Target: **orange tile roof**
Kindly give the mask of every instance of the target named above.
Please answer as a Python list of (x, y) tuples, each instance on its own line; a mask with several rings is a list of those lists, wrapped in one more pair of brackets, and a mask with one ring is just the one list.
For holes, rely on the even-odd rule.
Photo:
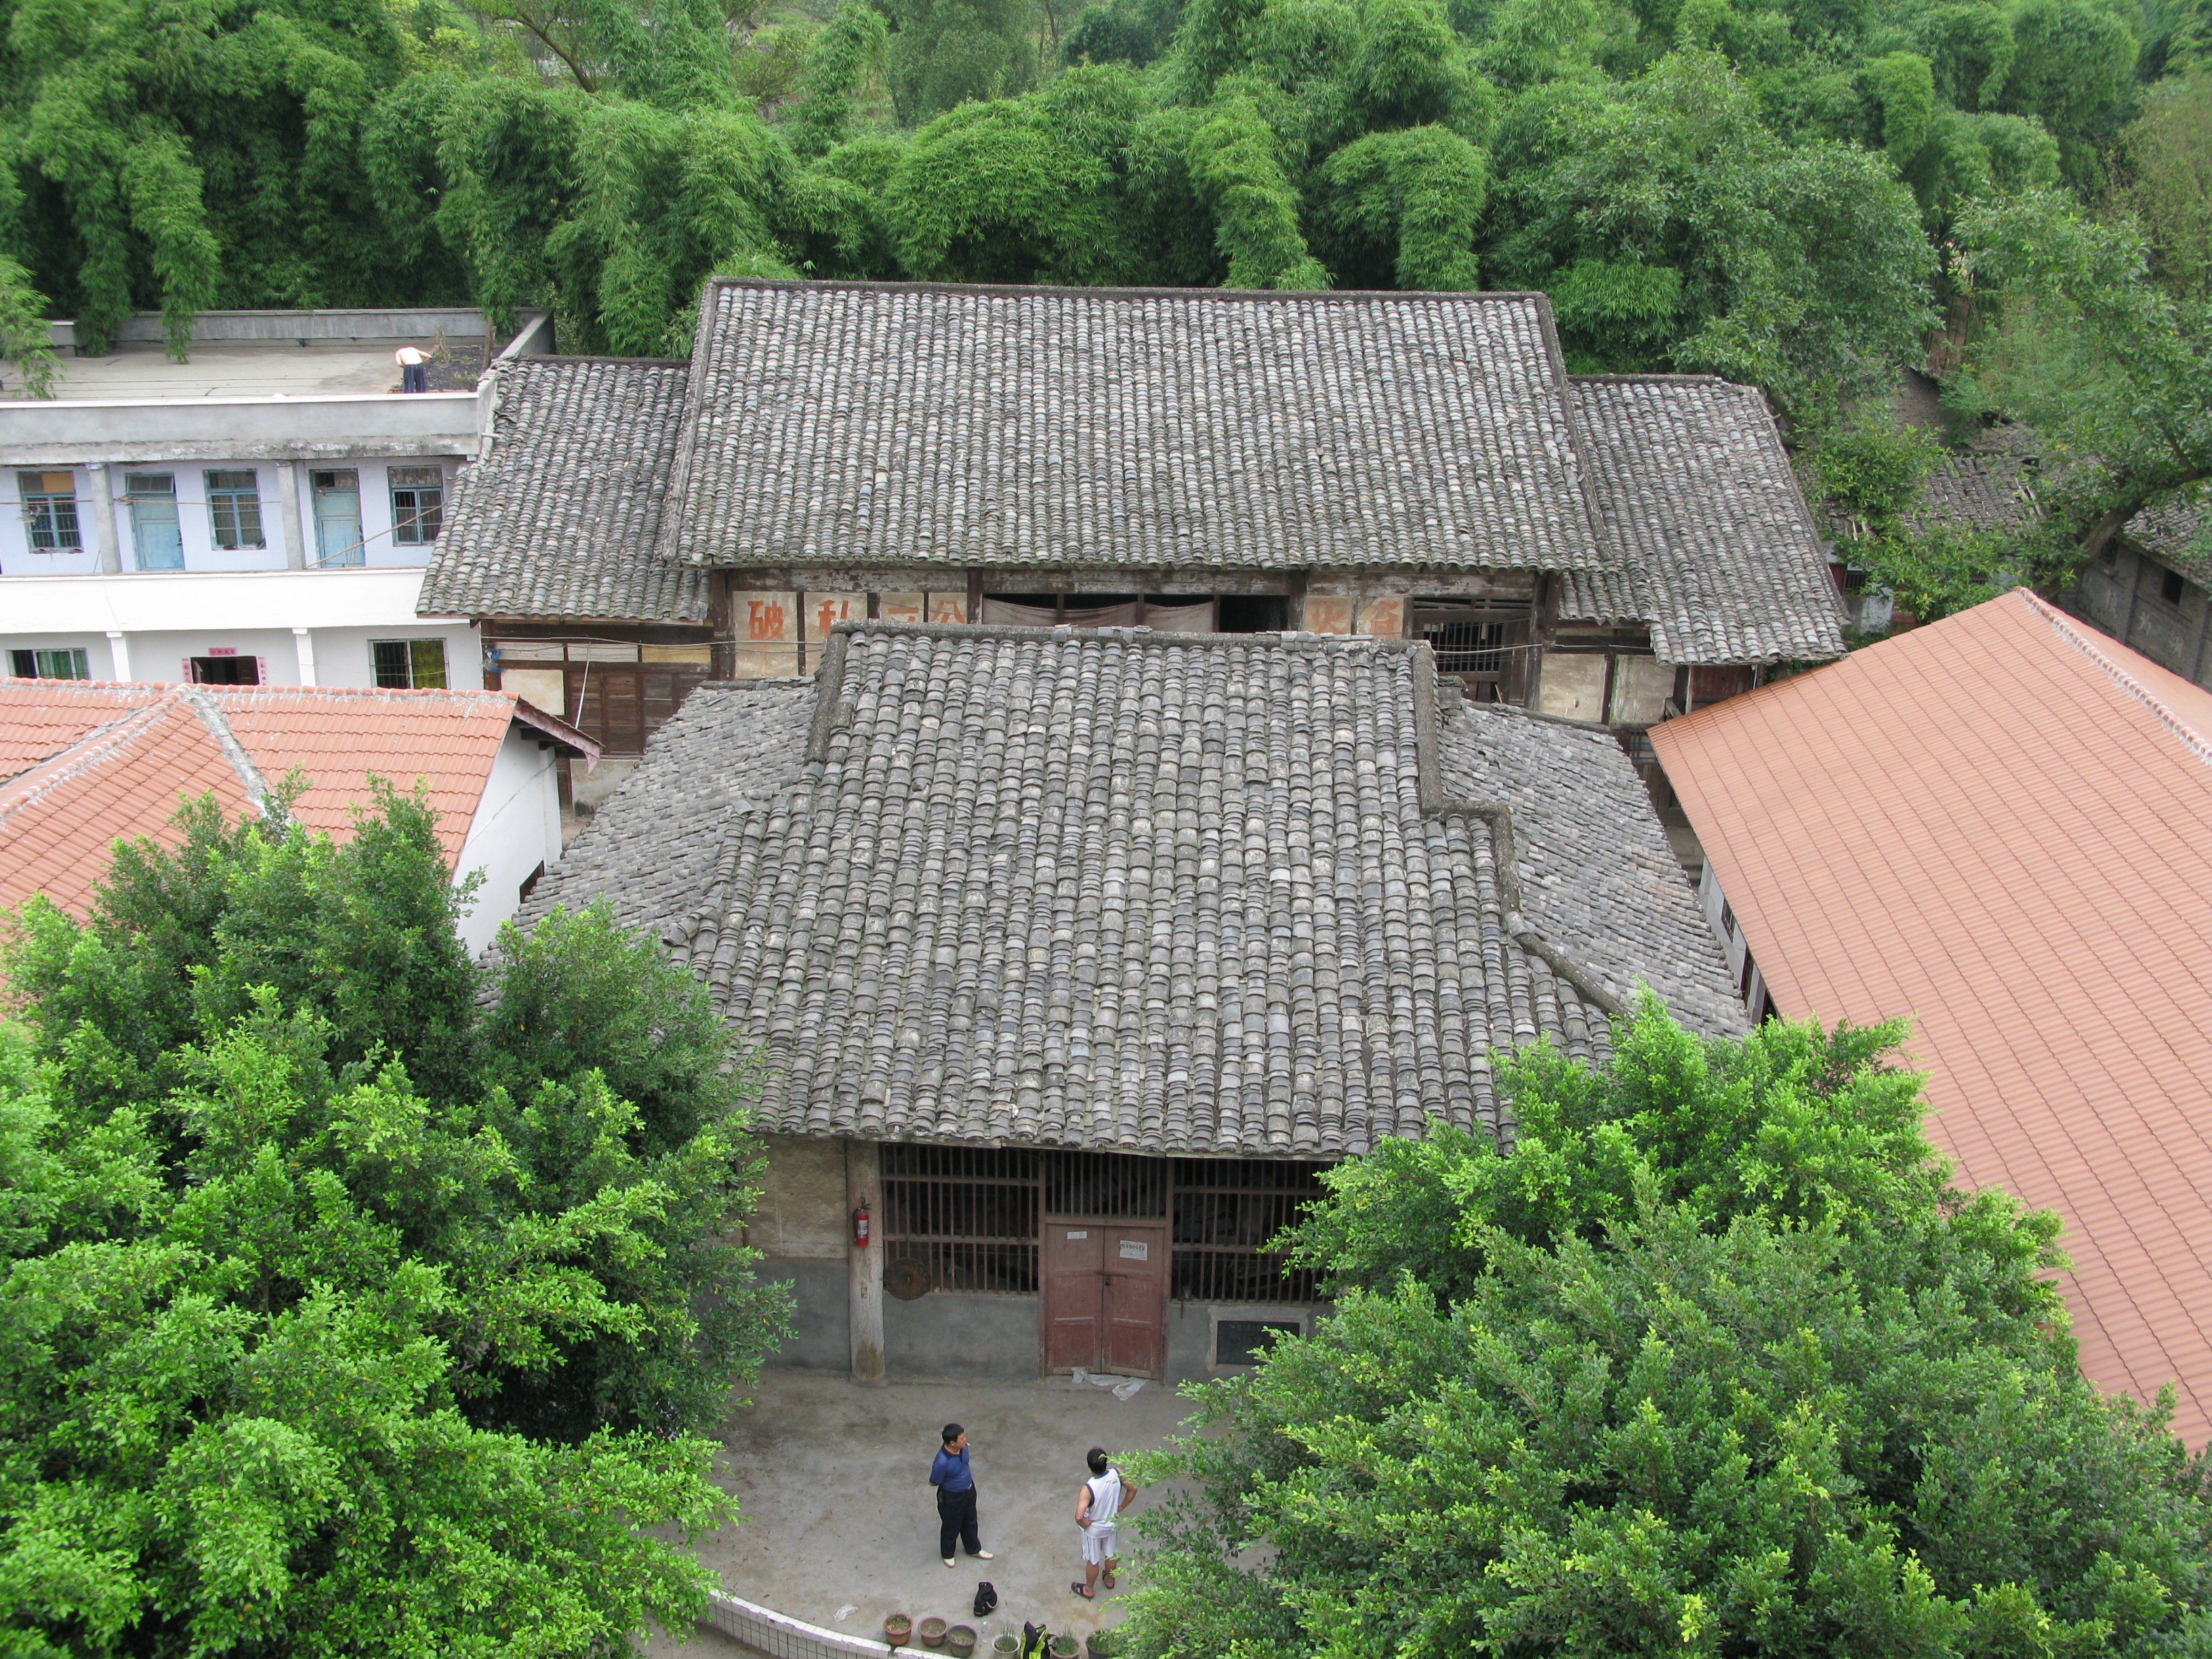
[(2146, 1401), (2167, 1382), (2179, 1389), (2175, 1429), (2194, 1447), (2212, 1437), (2212, 696), (2019, 591), (1655, 729), (1651, 737), (1782, 1014), (1865, 1023), (1905, 1013), (1916, 1020), (1906, 1054), (1929, 1073), (1929, 1129), (1970, 1186), (2000, 1186), (2065, 1219), (2069, 1302), (2086, 1375)]
[[(169, 819), (182, 797), (213, 793), (228, 814), (239, 814), (251, 805), (245, 785), (191, 702), (165, 698), (124, 713), (71, 744), (42, 766), (20, 773), (0, 788), (0, 905), (11, 906), (42, 892), (64, 910), (81, 915), (88, 908), (94, 885), (106, 872), (111, 845), (119, 838), (147, 835), (173, 845), (181, 838)], [(15, 683), (0, 681), (0, 703)]]
[(420, 779), (439, 817), (439, 836), (449, 867), (457, 861), (501, 740), (516, 720), (579, 752), (597, 756), (589, 740), (500, 691), (191, 686), (0, 679), (0, 906), (43, 891), (64, 908), (82, 912), (117, 839), (143, 836), (173, 844), (179, 838), (171, 820), (181, 798), (213, 791), (228, 812), (246, 811), (254, 796), (248, 776), (274, 787), (296, 767), (310, 781), (292, 811), (307, 826), (341, 836), (349, 831), (352, 807), (367, 802), (371, 775), (408, 790)]

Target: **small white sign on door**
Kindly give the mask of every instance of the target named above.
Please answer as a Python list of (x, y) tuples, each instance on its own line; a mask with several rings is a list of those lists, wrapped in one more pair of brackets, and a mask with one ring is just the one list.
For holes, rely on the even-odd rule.
[(1149, 1260), (1149, 1245), (1147, 1242), (1125, 1239), (1119, 1243), (1119, 1256), (1121, 1260), (1144, 1261)]
[(1065, 1235), (1066, 1241), (1087, 1240), (1088, 1234), (1086, 1230), (1070, 1230)]

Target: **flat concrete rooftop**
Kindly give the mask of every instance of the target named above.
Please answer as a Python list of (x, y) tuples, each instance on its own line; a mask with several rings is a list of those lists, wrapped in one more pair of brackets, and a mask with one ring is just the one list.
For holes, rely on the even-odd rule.
[[(187, 362), (174, 362), (159, 344), (120, 343), (106, 356), (80, 357), (65, 349), (58, 354), (54, 395), (58, 399), (174, 402), (279, 395), (296, 397), (397, 392), (401, 376), (392, 342), (313, 341), (303, 347), (295, 340), (195, 341)], [(20, 375), (9, 370), (4, 399), (23, 396)]]
[[(744, 1520), (699, 1540), (696, 1551), (732, 1595), (821, 1626), (880, 1640), (884, 1619), (894, 1611), (977, 1628), (977, 1659), (987, 1659), (992, 1637), (1033, 1620), (1082, 1637), (1119, 1622), (1115, 1595), (1103, 1589), (1088, 1603), (1068, 1589), (1084, 1574), (1073, 1516), (1087, 1449), (1102, 1444), (1116, 1458), (1162, 1445), (1189, 1411), (1170, 1387), (1150, 1382), (1128, 1400), (1063, 1378), (1034, 1383), (898, 1382), (867, 1389), (840, 1375), (772, 1370), (725, 1427), (716, 1478), (737, 1499)], [(981, 1544), (998, 1559), (941, 1566), (933, 1491), (927, 1480), (943, 1424), (960, 1421), (973, 1442)], [(981, 1621), (969, 1616), (977, 1582), (989, 1579), (1000, 1596), (998, 1613)], [(1121, 1531), (1123, 1589), (1142, 1576), (1132, 1528)], [(742, 1651), (723, 1638), (702, 1633), (691, 1653)], [(1141, 1516), (1157, 1494), (1142, 1492), (1129, 1513)], [(649, 1647), (655, 1655), (678, 1651), (665, 1637)]]

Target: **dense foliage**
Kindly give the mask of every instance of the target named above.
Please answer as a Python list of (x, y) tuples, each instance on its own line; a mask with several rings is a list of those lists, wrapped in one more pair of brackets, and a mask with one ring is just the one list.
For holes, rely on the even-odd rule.
[(465, 955), (430, 812), (386, 793), (345, 843), (188, 808), (182, 846), (123, 845), (94, 914), (81, 925), (33, 900), (8, 969), (23, 1020), (0, 1031), (0, 1642), (11, 1655), (626, 1653), (647, 1617), (681, 1627), (710, 1583), (680, 1540), (726, 1515), (704, 1438), (783, 1324), (782, 1292), (754, 1283), (748, 1253), (726, 1243), (750, 1204), (755, 1169), (722, 1030), (692, 977), (596, 910), (504, 934), (488, 970)]
[[(480, 301), (504, 319), (525, 305), (553, 304), (571, 348), (647, 353), (683, 348), (706, 272), (1257, 286), (1538, 287), (1551, 294), (1579, 367), (1707, 368), (1759, 381), (1807, 421), (1918, 356), (1921, 330), (1960, 296), (1936, 252), (1972, 213), (2039, 188), (2169, 207), (2203, 184), (2170, 154), (2200, 140), (2187, 85), (2206, 33), (2191, 0), (1103, 0), (1079, 14), (1064, 0), (850, 0), (833, 15), (729, 10), (708, 0), (0, 0), (0, 348), (38, 375), (37, 313), (71, 314), (95, 347), (134, 307), (161, 309), (177, 342), (194, 308)], [(2166, 252), (2176, 270), (2205, 270), (2202, 234)]]
[(1154, 1543), (1127, 1632), (1133, 1653), (1267, 1658), (1492, 1655), (2143, 1655), (2212, 1652), (2212, 1485), (2151, 1411), (2101, 1399), (2078, 1375), (2049, 1268), (2057, 1224), (1995, 1193), (1955, 1194), (1921, 1133), (1918, 1079), (1890, 1063), (1899, 1032), (1768, 1024), (1741, 1041), (1699, 1041), (1645, 1002), (1601, 1071), (1539, 1048), (1504, 1066), (1520, 1130), (1510, 1155), (1464, 1133), (1390, 1142), (1329, 1176), (1330, 1195), (1294, 1234), (1299, 1254), (1334, 1283), (1340, 1307), (1310, 1338), (1281, 1340), (1251, 1376), (1206, 1386), (1195, 1428), (1149, 1470), (1192, 1484), (1146, 1525)]

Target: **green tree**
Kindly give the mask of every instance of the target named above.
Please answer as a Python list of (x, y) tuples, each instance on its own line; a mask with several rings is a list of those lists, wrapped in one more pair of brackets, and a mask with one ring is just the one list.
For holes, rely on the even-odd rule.
[(147, 0), (9, 0), (0, 70), (0, 157), (9, 162), (19, 201), (0, 200), (13, 222), (13, 252), (46, 299), (77, 321), (79, 347), (103, 351), (121, 319), (136, 308), (160, 309), (173, 352), (182, 355), (193, 313), (210, 307), (360, 304), (374, 290), (381, 264), (378, 223), (356, 161), (356, 137), (378, 93), (403, 74), (406, 54), (391, 13), (373, 0), (281, 0), (267, 6), (217, 3), (179, 9)]
[(901, 120), (920, 124), (962, 103), (1013, 97), (1030, 88), (1038, 70), (1035, 9), (1030, 0), (879, 0), (890, 20), (891, 32), (886, 50), (885, 75)]
[(1965, 372), (1946, 393), (1958, 404), (2008, 415), (2035, 430), (2044, 454), (2039, 497), (2053, 522), (2074, 545), (2076, 563), (2095, 556), (2145, 507), (2199, 499), (2212, 472), (2212, 313), (2201, 303), (2183, 303), (2154, 280), (2148, 248), (2130, 226), (2099, 224), (2061, 193), (2046, 191), (1974, 206), (1960, 217), (1970, 262), (1965, 274), (1974, 292), (1997, 313), (1972, 348)]
[(2121, 203), (2133, 214), (2150, 250), (2154, 278), (2182, 306), (2212, 304), (2212, 70), (2201, 70), (2151, 88), (2146, 95), (2143, 113), (2121, 135), (2127, 175), (2120, 192)]
[(1793, 410), (1817, 406), (1836, 391), (1881, 386), (1920, 354), (1920, 336), (1932, 319), (1927, 283), (1936, 265), (1910, 194), (1880, 156), (1835, 143), (1789, 143), (1762, 125), (1751, 91), (1717, 53), (1680, 49), (1662, 60), (1616, 101), (1546, 100), (1562, 117), (1532, 162), (1508, 172), (1503, 187), (1517, 224), (1498, 243), (1488, 267), (1511, 285), (1566, 289), (1560, 315), (1569, 349), (1584, 367), (1699, 368), (1760, 385)]
[(1142, 1524), (1156, 1542), (1124, 1633), (1131, 1653), (1429, 1659), (1468, 1654), (2133, 1655), (2196, 1650), (2212, 1635), (2212, 1490), (2155, 1413), (2100, 1399), (2078, 1375), (2050, 1268), (2056, 1219), (2023, 1213), (2001, 1193), (1956, 1194), (1920, 1133), (1917, 1079), (1889, 1061), (1899, 1028), (1835, 1031), (1770, 1024), (1743, 1040), (1699, 1041), (1645, 1000), (1601, 1070), (1540, 1048), (1500, 1063), (1518, 1126), (1512, 1152), (1447, 1130), (1422, 1143), (1391, 1142), (1331, 1173), (1329, 1196), (1293, 1237), (1300, 1256), (1328, 1276), (1339, 1308), (1310, 1337), (1279, 1340), (1253, 1375), (1197, 1389), (1195, 1426), (1146, 1471), (1190, 1483)]
[(693, 977), (598, 909), (504, 935), (490, 965), (471, 963), (452, 930), (457, 904), (427, 806), (386, 792), (343, 845), (270, 821), (226, 825), (211, 802), (188, 811), (180, 846), (127, 846), (83, 923), (33, 901), (8, 965), (25, 1022), (0, 1030), (0, 1628), (21, 1654), (623, 1654), (649, 1619), (678, 1627), (697, 1613), (712, 1579), (680, 1545), (728, 1514), (703, 1437), (782, 1327), (781, 1296), (752, 1281), (750, 1254), (728, 1243), (752, 1199), (755, 1167), (726, 1036)]

